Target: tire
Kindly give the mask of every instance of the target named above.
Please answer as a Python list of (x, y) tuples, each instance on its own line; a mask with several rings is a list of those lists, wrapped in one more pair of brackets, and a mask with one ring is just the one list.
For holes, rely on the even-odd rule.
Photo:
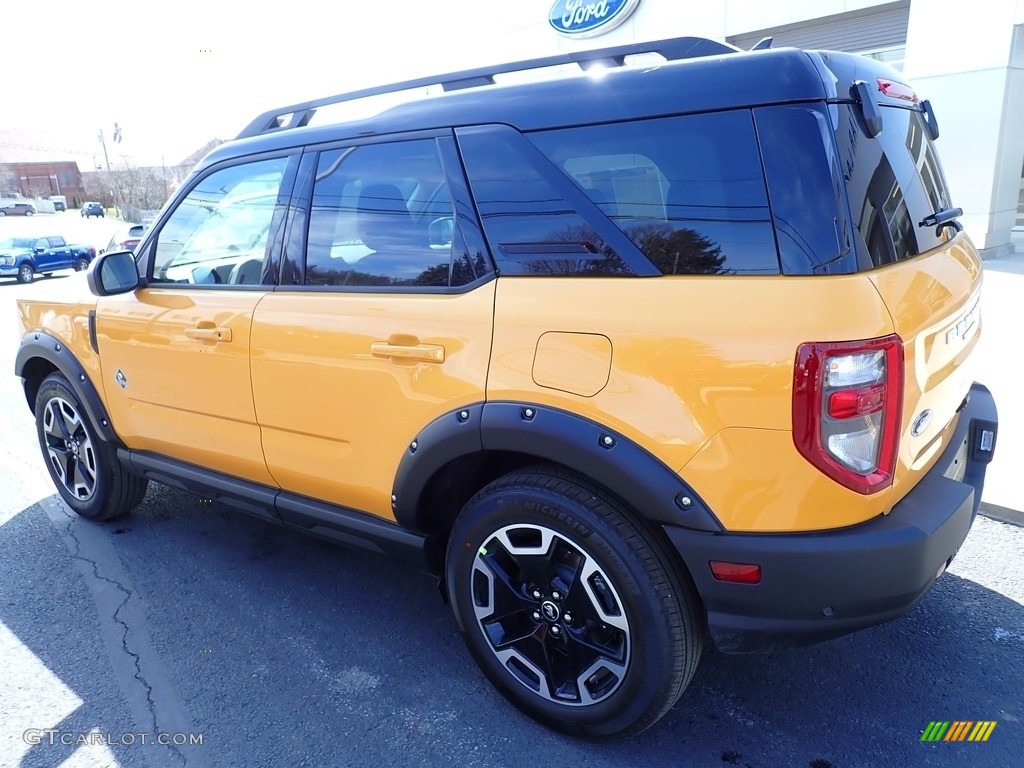
[(30, 264), (26, 262), (19, 267), (17, 278), (17, 282), (22, 283), (31, 283), (34, 278), (35, 274), (33, 267)]
[(50, 476), (66, 504), (82, 517), (98, 521), (114, 519), (130, 512), (141, 502), (149, 485), (146, 479), (127, 471), (117, 458), (115, 446), (100, 439), (66, 378), (61, 373), (53, 373), (42, 382), (36, 396), (35, 409), (38, 441)]
[(4, 217), (7, 215), (5, 211), (1, 210), (0, 211), (0, 217)]
[(666, 546), (615, 498), (586, 480), (553, 467), (539, 466), (513, 472), (489, 484), (466, 504), (453, 525), (446, 558), (447, 586), (455, 619), (475, 660), (497, 689), (525, 713), (549, 727), (575, 735), (597, 737), (638, 733), (656, 723), (675, 703), (694, 675), (703, 648), (703, 615), (688, 575), (677, 570)]
[(74, 265), (74, 269), (79, 272), (88, 270), (89, 265), (89, 261), (83, 258), (78, 258)]
[(30, 210), (27, 210), (24, 215), (27, 217), (34, 215), (34, 212)]

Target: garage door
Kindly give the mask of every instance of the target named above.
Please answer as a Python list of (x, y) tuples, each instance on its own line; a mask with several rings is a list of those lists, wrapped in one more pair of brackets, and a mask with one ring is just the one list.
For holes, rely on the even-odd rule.
[(727, 38), (729, 42), (744, 50), (749, 49), (764, 37), (774, 37), (772, 48), (792, 46), (807, 49), (822, 49), (855, 52), (872, 51), (905, 45), (909, 14), (909, 1), (887, 4), (863, 10), (810, 21), (747, 33)]

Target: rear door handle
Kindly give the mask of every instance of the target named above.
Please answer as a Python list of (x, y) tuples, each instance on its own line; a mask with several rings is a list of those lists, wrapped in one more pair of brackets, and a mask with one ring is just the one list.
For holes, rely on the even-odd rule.
[(404, 360), (414, 360), (433, 363), (443, 363), (445, 358), (445, 349), (442, 345), (422, 344), (394, 344), (390, 342), (372, 342), (371, 347), (371, 354), (376, 357), (388, 358)]
[(232, 339), (232, 333), (231, 328), (200, 324), (195, 327), (185, 329), (184, 333), (187, 338), (204, 341), (221, 342), (230, 342)]

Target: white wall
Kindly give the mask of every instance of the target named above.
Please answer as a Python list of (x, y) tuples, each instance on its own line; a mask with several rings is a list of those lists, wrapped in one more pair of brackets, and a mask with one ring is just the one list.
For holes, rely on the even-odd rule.
[(975, 0), (971, 13), (944, 14), (935, 12), (934, 0), (917, 0), (910, 9), (905, 70), (919, 94), (934, 103), (941, 131), (938, 146), (955, 205), (964, 208), (963, 225), (986, 257), (1012, 253), (1011, 232), (1016, 215), (1021, 159), (1024, 154), (1024, 44), (1021, 28), (1013, 25), (1021, 9), (1020, 0)]

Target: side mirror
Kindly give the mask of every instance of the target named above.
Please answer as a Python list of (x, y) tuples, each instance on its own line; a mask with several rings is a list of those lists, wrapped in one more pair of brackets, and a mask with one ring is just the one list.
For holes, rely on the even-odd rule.
[(98, 296), (104, 296), (121, 294), (133, 291), (140, 285), (140, 278), (134, 256), (131, 251), (113, 251), (104, 254), (95, 259), (90, 266), (87, 273), (87, 282), (92, 293)]
[(35, 253), (37, 254), (41, 254), (45, 253), (46, 249), (45, 247), (41, 246), (36, 246), (35, 249)]

